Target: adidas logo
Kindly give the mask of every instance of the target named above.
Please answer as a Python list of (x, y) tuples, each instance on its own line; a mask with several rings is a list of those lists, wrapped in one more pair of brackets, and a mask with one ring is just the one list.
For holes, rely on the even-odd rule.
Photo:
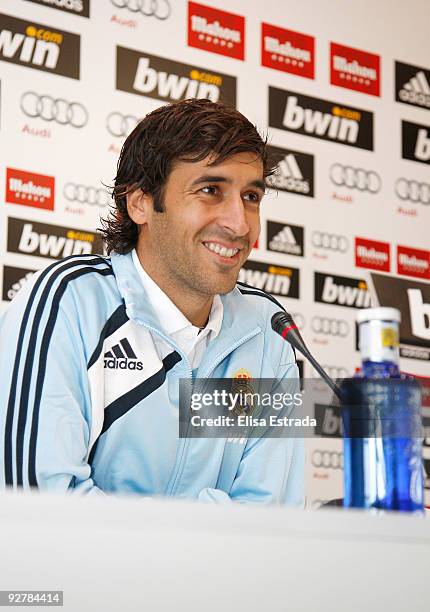
[(281, 230), (270, 240), (269, 245), (270, 250), (282, 252), (287, 254), (291, 254), (301, 256), (302, 254), (302, 249), (301, 245), (297, 243), (292, 230), (290, 226), (286, 226)]
[(310, 190), (309, 180), (305, 180), (294, 155), (292, 153), (287, 155), (282, 159), (278, 163), (275, 173), (267, 179), (269, 186), (278, 189), (284, 189), (289, 191), (307, 194)]
[(416, 75), (403, 85), (399, 92), (399, 97), (402, 101), (430, 108), (430, 86), (424, 72), (421, 70), (416, 73)]
[(119, 343), (111, 347), (111, 349), (104, 354), (104, 369), (140, 370), (143, 370), (143, 363), (137, 360), (137, 357), (132, 348), (127, 338), (123, 338)]

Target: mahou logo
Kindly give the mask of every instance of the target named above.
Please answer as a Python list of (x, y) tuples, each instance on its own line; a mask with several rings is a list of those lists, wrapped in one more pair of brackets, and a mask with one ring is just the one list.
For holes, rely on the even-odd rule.
[(334, 142), (373, 151), (373, 113), (357, 108), (289, 91), (283, 90), (273, 87), (269, 87), (269, 126)]
[(245, 18), (241, 16), (214, 8), (192, 2), (188, 2), (188, 45), (197, 48), (216, 53), (244, 61), (245, 29)]
[(42, 24), (22, 20), (0, 13), (0, 60), (44, 71), (62, 75), (70, 78), (79, 79), (80, 67), (80, 36), (69, 32), (64, 31)]
[(247, 284), (277, 296), (293, 298), (299, 298), (299, 269), (288, 267), (271, 265), (272, 264), (247, 260), (239, 272), (239, 282)]
[(6, 173), (6, 200), (8, 203), (24, 205), (51, 211), (55, 210), (54, 209), (55, 177), (53, 177), (29, 172), (11, 168), (7, 168)]
[(206, 98), (214, 102), (220, 101), (236, 106), (236, 78), (231, 76), (203, 68), (185, 64), (131, 49), (117, 46), (116, 75), (116, 89), (167, 102), (174, 102), (190, 98)]
[(403, 275), (430, 280), (430, 251), (416, 249), (399, 245), (397, 248), (397, 272), (399, 275)]
[(390, 271), (390, 247), (389, 243), (364, 239), (365, 238), (355, 237), (355, 265), (359, 267), (388, 272)]
[(314, 37), (268, 24), (262, 23), (261, 43), (262, 65), (271, 68), (285, 72), (312, 79), (315, 77), (315, 41)]
[(376, 96), (380, 96), (380, 56), (334, 43), (330, 43), (330, 51), (331, 65), (330, 70), (331, 84)]

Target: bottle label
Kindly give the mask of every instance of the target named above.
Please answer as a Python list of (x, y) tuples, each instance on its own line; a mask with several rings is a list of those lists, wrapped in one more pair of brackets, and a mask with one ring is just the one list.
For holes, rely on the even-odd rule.
[(399, 336), (398, 323), (391, 321), (372, 320), (361, 323), (359, 328), (360, 350), (362, 361), (368, 360), (374, 362), (390, 362), (396, 364), (399, 362)]
[(394, 349), (399, 347), (399, 337), (398, 330), (394, 328), (390, 327), (381, 327), (381, 341), (382, 347)]

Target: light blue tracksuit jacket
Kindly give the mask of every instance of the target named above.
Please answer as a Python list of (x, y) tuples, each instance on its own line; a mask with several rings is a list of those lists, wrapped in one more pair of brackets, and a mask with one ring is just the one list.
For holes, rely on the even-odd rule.
[[(74, 491), (89, 494), (121, 493), (148, 496), (162, 495), (213, 501), (274, 502), (302, 506), (304, 497), (304, 453), (302, 440), (287, 438), (251, 438), (241, 442), (222, 439), (178, 438), (178, 394), (180, 378), (191, 378), (193, 374), (186, 356), (164, 333), (156, 312), (151, 309), (131, 256), (114, 254), (109, 258), (87, 255), (69, 257), (39, 272), (19, 293), (4, 314), (0, 323), (0, 487), (37, 487), (41, 490)], [(271, 315), (280, 309), (275, 300), (260, 290), (239, 284), (223, 297), (224, 315), (220, 334), (209, 344), (195, 376), (218, 378), (233, 377), (243, 368), (254, 378), (299, 378), (292, 347), (271, 330)]]

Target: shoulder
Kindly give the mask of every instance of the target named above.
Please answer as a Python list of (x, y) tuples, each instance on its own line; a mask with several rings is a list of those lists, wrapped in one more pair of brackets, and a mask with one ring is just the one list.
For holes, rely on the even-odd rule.
[(272, 350), (269, 351), (280, 355), (281, 362), (295, 362), (296, 358), (295, 351), (289, 342), (284, 341), (272, 328), (271, 322), (274, 314), (280, 311), (286, 312), (285, 307), (274, 297), (263, 290), (242, 282), (237, 282), (236, 286), (238, 298), (246, 301), (252, 308), (267, 338), (271, 338), (269, 344)]
[(78, 317), (84, 318), (90, 313), (99, 313), (102, 317), (107, 315), (118, 301), (118, 292), (109, 259), (101, 256), (85, 255), (68, 257), (50, 264), (44, 269), (37, 272), (19, 291), (6, 310), (9, 319), (23, 316), (26, 321), (42, 320), (46, 317), (56, 318), (56, 314), (61, 311), (73, 318)]
[(271, 318), (275, 313), (281, 311), (279, 310), (285, 311), (285, 307), (274, 297), (270, 294), (260, 289), (242, 282), (237, 282), (236, 287), (241, 299), (246, 300), (247, 303), (255, 309), (257, 316), (261, 317), (265, 323), (270, 325)]
[[(81, 255), (77, 256), (71, 256), (55, 262), (37, 273), (32, 281), (29, 290), (29, 300), (50, 298), (60, 300), (74, 293), (82, 300), (90, 298), (91, 294), (114, 283), (113, 271), (109, 259), (98, 255)], [(98, 296), (103, 297), (103, 290)]]

